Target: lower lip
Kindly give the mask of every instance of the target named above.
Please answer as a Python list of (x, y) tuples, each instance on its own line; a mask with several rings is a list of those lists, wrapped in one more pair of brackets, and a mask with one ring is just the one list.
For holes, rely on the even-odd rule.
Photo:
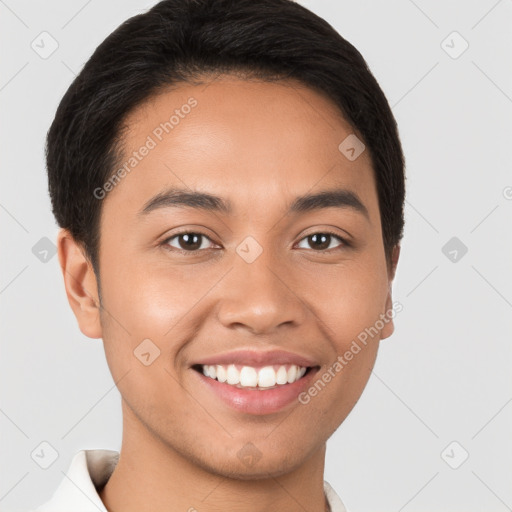
[(294, 402), (298, 402), (298, 396), (302, 392), (309, 386), (312, 379), (317, 372), (319, 368), (312, 368), (305, 376), (291, 384), (280, 385), (276, 388), (259, 390), (239, 388), (219, 381), (206, 376), (196, 370), (192, 370), (209, 389), (213, 391), (224, 403), (241, 412), (256, 415), (261, 415), (274, 413), (279, 411), (288, 405)]

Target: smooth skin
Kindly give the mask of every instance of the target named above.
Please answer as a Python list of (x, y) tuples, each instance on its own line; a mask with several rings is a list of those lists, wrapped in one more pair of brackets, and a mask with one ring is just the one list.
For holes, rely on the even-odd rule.
[[(122, 396), (123, 434), (119, 463), (100, 495), (109, 512), (229, 511), (266, 512), (270, 510), (324, 512), (323, 480), (326, 442), (351, 411), (367, 384), (381, 340), (393, 334), (392, 320), (305, 406), (297, 401), (274, 414), (248, 414), (233, 410), (204, 385), (191, 365), (205, 357), (238, 349), (266, 350), (282, 349), (314, 359), (320, 367), (319, 378), (363, 331), (392, 308), (391, 286), (400, 249), (396, 246), (390, 266), (385, 259), (376, 186), (368, 149), (352, 162), (337, 147), (353, 130), (328, 98), (293, 81), (266, 82), (223, 75), (202, 85), (182, 84), (147, 101), (128, 116), (123, 148), (127, 158), (143, 144), (156, 128), (193, 96), (198, 103), (121, 181), (102, 199), (100, 265), (101, 307), (95, 275), (81, 248), (65, 229), (58, 234), (58, 252), (69, 302), (83, 334), (91, 338), (102, 338), (109, 368)], [(217, 195), (231, 202), (232, 214), (187, 207), (159, 207), (146, 214), (139, 213), (151, 198), (173, 186)], [(351, 207), (332, 207), (301, 213), (286, 214), (289, 205), (298, 196), (338, 187), (355, 193), (368, 212), (367, 216)], [(250, 235), (264, 250), (256, 260), (248, 264), (235, 250)], [(146, 367), (133, 352), (147, 338), (159, 348), (161, 354)], [(236, 454), (251, 442), (261, 455), (257, 462), (249, 466)], [(192, 250), (177, 232), (202, 233)], [(310, 237), (328, 231), (336, 233), (322, 247)]]

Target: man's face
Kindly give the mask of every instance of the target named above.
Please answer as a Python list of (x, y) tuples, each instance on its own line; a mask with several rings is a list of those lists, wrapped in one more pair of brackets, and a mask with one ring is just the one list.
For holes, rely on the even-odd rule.
[[(388, 321), (352, 358), (335, 371), (332, 365), (349, 350), (354, 340), (390, 309), (389, 278), (385, 259), (377, 194), (368, 149), (353, 161), (337, 148), (353, 131), (326, 98), (298, 84), (251, 82), (225, 77), (206, 86), (183, 85), (150, 100), (129, 115), (123, 157), (130, 172), (103, 198), (99, 260), (102, 296), (101, 331), (109, 367), (122, 395), (125, 429), (140, 442), (161, 443), (162, 450), (170, 450), (214, 473), (249, 478), (292, 471), (320, 449), (354, 406), (365, 387), (375, 361), (379, 340), (392, 334), (392, 322)], [(174, 204), (165, 194), (173, 190), (219, 196), (231, 209), (213, 208), (215, 201), (202, 201), (203, 207)], [(342, 189), (339, 201), (302, 203), (302, 207), (291, 208), (298, 197)], [(221, 382), (203, 373), (203, 362), (223, 362), (216, 374), (221, 380), (242, 378), (244, 386)], [(294, 382), (293, 364), (310, 368), (302, 378)], [(308, 392), (330, 369), (331, 381)], [(254, 389), (254, 376), (269, 388)], [(279, 349), (279, 358), (267, 359)], [(174, 113), (172, 124), (162, 128)], [(272, 384), (274, 378), (287, 384)]]

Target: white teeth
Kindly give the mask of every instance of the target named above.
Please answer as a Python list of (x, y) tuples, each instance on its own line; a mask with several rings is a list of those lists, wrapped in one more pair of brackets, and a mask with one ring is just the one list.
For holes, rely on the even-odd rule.
[(243, 387), (256, 387), (258, 379), (258, 375), (256, 371), (253, 367), (243, 366), (240, 372), (240, 385)]
[(288, 380), (287, 379), (287, 372), (285, 366), (280, 366), (276, 374), (276, 384), (282, 385), (283, 384), (287, 384)]
[(288, 383), (292, 383), (295, 382), (297, 376), (298, 370), (297, 366), (293, 365), (292, 364), (287, 373), (287, 381)]
[(239, 388), (243, 387), (260, 388), (270, 388), (295, 382), (304, 376), (307, 370), (307, 367), (300, 367), (296, 365), (283, 365), (267, 366), (257, 369), (250, 366), (246, 366), (238, 367), (232, 363), (228, 365), (202, 365), (203, 374), (206, 376)]
[(227, 371), (227, 383), (233, 385), (237, 385), (240, 381), (240, 373), (235, 366), (235, 365), (232, 364), (228, 366)]
[(223, 366), (217, 365), (216, 368), (216, 377), (219, 382), (225, 382), (227, 379), (227, 374), (226, 370)]
[(258, 373), (258, 387), (273, 387), (276, 383), (276, 373), (271, 365), (260, 369)]

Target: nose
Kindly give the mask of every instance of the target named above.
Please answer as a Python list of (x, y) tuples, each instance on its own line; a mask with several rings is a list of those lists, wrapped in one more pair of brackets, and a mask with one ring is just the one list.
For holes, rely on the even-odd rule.
[(241, 330), (245, 330), (252, 334), (271, 334), (284, 327), (296, 328), (304, 321), (307, 315), (306, 306), (300, 296), (301, 292), (299, 288), (297, 279), (281, 264), (276, 263), (276, 255), (272, 255), (269, 251), (265, 251), (251, 264), (236, 256), (233, 268), (222, 282), (218, 292), (220, 298), (218, 310), (218, 319), (227, 328)]

